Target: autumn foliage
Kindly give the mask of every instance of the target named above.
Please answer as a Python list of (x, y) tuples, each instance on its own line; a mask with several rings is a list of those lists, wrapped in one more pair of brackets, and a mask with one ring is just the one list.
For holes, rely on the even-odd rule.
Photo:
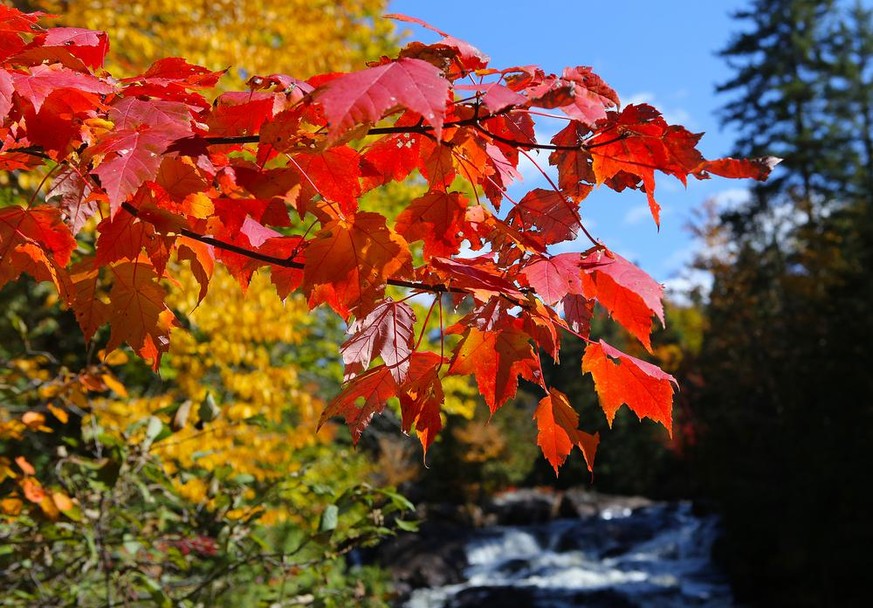
[[(598, 439), (578, 428), (578, 416), (565, 395), (542, 380), (541, 353), (558, 359), (563, 332), (588, 340), (581, 370), (591, 375), (608, 420), (622, 404), (670, 429), (674, 379), (659, 369), (588, 335), (595, 302), (649, 349), (653, 318), (663, 322), (660, 284), (593, 237), (583, 223), (581, 205), (595, 186), (644, 191), (656, 224), (655, 171), (681, 180), (711, 176), (766, 179), (771, 160), (705, 160), (695, 146), (701, 136), (666, 122), (650, 105), (621, 106), (617, 94), (588, 67), (567, 68), (557, 76), (533, 66), (491, 68), (480, 50), (439, 31), (436, 44), (410, 43), (393, 59), (382, 57), (360, 72), (320, 74), (304, 81), (281, 73), (250, 78), (247, 90), (209, 97), (222, 75), (178, 58), (160, 59), (140, 75), (116, 80), (101, 68), (110, 45), (105, 33), (73, 28), (43, 28), (40, 16), (0, 6), (0, 170), (48, 170), (45, 189), (24, 205), (0, 209), (0, 286), (25, 273), (53, 285), (89, 340), (108, 323), (107, 352), (126, 344), (157, 369), (178, 321), (165, 301), (183, 273), (193, 275), (204, 298), (217, 264), (223, 265), (245, 290), (257, 270), (267, 268), (279, 299), (301, 291), (311, 309), (325, 304), (348, 323), (348, 339), (340, 348), (346, 371), (344, 389), (323, 411), (321, 421), (342, 416), (357, 440), (373, 416), (397, 399), (405, 432), (415, 429), (426, 451), (441, 428), (444, 376), (473, 376), (492, 414), (515, 395), (520, 379), (539, 386), (545, 395), (535, 413), (539, 446), (556, 471), (576, 445), (591, 468)], [(515, 201), (506, 190), (520, 178), (518, 163), (542, 149), (558, 175), (550, 189), (534, 189)], [(394, 218), (367, 204), (367, 192), (404, 180), (420, 180), (427, 188)], [(536, 140), (536, 119), (548, 115), (561, 116), (567, 124), (548, 143)], [(590, 241), (580, 252), (552, 254), (552, 246), (577, 239)], [(444, 308), (463, 312), (460, 322), (444, 327)], [(415, 314), (410, 298), (430, 306), (423, 319)]]

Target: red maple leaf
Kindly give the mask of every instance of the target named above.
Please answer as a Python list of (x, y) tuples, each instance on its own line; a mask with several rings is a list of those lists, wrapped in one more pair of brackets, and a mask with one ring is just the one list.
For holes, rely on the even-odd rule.
[(422, 119), (433, 127), (436, 137), (440, 136), (444, 119), (449, 85), (438, 69), (423, 60), (402, 58), (382, 65), (343, 75), (328, 82), (313, 92), (314, 99), (323, 107), (331, 135), (336, 137), (357, 125), (377, 122), (390, 111), (397, 108), (408, 109), (420, 115)]
[(109, 294), (111, 303), (109, 319), (111, 331), (106, 348), (109, 352), (124, 343), (129, 344), (144, 360), (151, 361), (153, 369), (158, 370), (161, 355), (169, 349), (169, 337), (172, 326), (176, 324), (175, 315), (164, 305), (165, 291), (158, 281), (156, 273), (147, 259), (140, 258), (132, 261), (121, 261), (110, 266), (112, 277), (112, 287)]
[(396, 395), (397, 387), (390, 370), (384, 365), (380, 365), (356, 377), (346, 384), (341, 392), (327, 405), (322, 413), (319, 424), (319, 428), (330, 418), (336, 416), (342, 416), (348, 425), (352, 435), (353, 442), (357, 443), (363, 431), (368, 425), (374, 414), (381, 412), (388, 400)]
[(395, 229), (410, 242), (424, 240), (424, 257), (429, 258), (434, 256), (445, 257), (458, 253), (463, 237), (461, 233), (464, 223), (464, 217), (468, 201), (460, 192), (431, 191), (420, 197), (413, 200), (405, 210), (398, 215), (396, 222)]
[(585, 282), (586, 287), (584, 296), (595, 299), (608, 311), (610, 315), (633, 335), (638, 338), (647, 350), (651, 351), (650, 336), (653, 316), (664, 325), (664, 315), (662, 301), (663, 287), (638, 267), (617, 254), (605, 251), (597, 251), (583, 258), (582, 263), (590, 268), (589, 272), (593, 279)]
[(601, 340), (596, 343), (590, 343), (586, 349), (582, 363), (583, 373), (591, 373), (602, 408), (611, 427), (616, 412), (622, 404), (627, 404), (640, 419), (647, 417), (664, 425), (672, 435), (672, 403), (673, 387), (677, 385), (675, 378), (661, 370), (656, 366), (621, 352)]
[(14, 206), (0, 209), (0, 287), (12, 280), (16, 280), (23, 271), (40, 281), (51, 281), (61, 293), (65, 293), (66, 273), (64, 268), (69, 262), (76, 243), (67, 225), (62, 222), (58, 209), (46, 206), (40, 206), (29, 209)]
[(448, 373), (475, 376), (480, 392), (493, 415), (505, 402), (516, 394), (519, 377), (538, 384), (542, 384), (542, 374), (539, 358), (534, 351), (530, 341), (530, 336), (516, 327), (520, 323), (514, 323), (506, 318), (500, 327), (485, 331), (472, 327), (467, 330), (455, 350)]
[(408, 376), (399, 395), (402, 416), (401, 429), (408, 433), (414, 425), (422, 445), (425, 456), (430, 446), (443, 426), (440, 411), (445, 398), (438, 372), (443, 362), (443, 358), (435, 353), (429, 352), (413, 352), (411, 356)]
[(411, 307), (406, 302), (396, 302), (388, 298), (376, 307), (365, 317), (356, 320), (349, 328), (348, 333), (352, 335), (340, 348), (345, 366), (346, 378), (352, 378), (368, 368), (372, 360), (377, 356), (381, 357), (398, 385), (403, 384), (408, 374), (413, 346), (415, 315)]
[(306, 260), (304, 271), (303, 287), (308, 293), (311, 308), (325, 301), (343, 318), (347, 318), (353, 308), (360, 307), (367, 313), (383, 293), (387, 280), (410, 265), (411, 255), (404, 240), (388, 228), (384, 216), (370, 212), (359, 212), (349, 218), (337, 217), (327, 221), (313, 239), (308, 242), (305, 250)]

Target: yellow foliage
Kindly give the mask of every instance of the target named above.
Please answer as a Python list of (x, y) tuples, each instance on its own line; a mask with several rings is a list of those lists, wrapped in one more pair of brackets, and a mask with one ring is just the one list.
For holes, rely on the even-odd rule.
[(322, 72), (360, 67), (363, 58), (376, 58), (389, 51), (393, 41), (393, 25), (380, 17), (387, 5), (387, 0), (286, 0), (279, 2), (268, 0), (213, 0), (206, 2), (167, 0), (88, 1), (34, 0), (25, 4), (60, 16), (60, 22), (65, 25), (108, 31), (112, 45), (110, 53), (111, 71), (132, 73), (163, 57), (178, 56), (215, 70), (232, 68), (233, 75), (245, 78), (258, 74), (286, 73), (303, 78)]
[[(174, 378), (174, 387), (157, 397), (98, 401), (93, 409), (104, 428), (122, 433), (137, 421), (157, 414), (170, 426), (173, 410), (188, 402), (189, 412), (183, 420), (175, 418), (176, 434), (151, 448), (163, 459), (170, 470), (184, 470), (197, 467), (210, 471), (229, 465), (235, 472), (250, 474), (260, 480), (275, 478), (299, 468), (296, 450), (331, 438), (328, 429), (316, 435), (315, 430), (323, 404), (301, 381), (296, 368), (277, 358), (276, 353), (305, 340), (311, 320), (308, 309), (301, 299), (293, 297), (283, 302), (277, 296), (266, 273), (256, 273), (245, 295), (230, 274), (220, 271), (213, 276), (206, 299), (196, 307), (199, 287), (192, 278), (174, 292), (168, 304), (180, 311), (191, 311), (188, 318), (192, 330), (174, 332), (174, 341), (167, 362)], [(192, 479), (179, 484), (180, 493), (193, 500), (204, 501), (208, 493), (203, 480)], [(198, 412), (199, 404), (207, 399), (207, 394), (212, 394), (221, 410), (215, 421), (203, 421)], [(146, 436), (142, 428), (130, 439), (141, 440)], [(260, 424), (246, 422), (256, 416)]]

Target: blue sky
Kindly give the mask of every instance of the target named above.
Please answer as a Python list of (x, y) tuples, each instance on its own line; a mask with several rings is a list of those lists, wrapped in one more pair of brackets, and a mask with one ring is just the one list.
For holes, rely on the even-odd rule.
[[(660, 0), (652, 3), (639, 0), (613, 0), (609, 2), (543, 0), (539, 2), (439, 0), (435, 2), (392, 0), (389, 10), (414, 16), (474, 45), (490, 56), (493, 68), (537, 63), (549, 72), (559, 73), (566, 66), (589, 65), (618, 92), (624, 104), (644, 101), (662, 110), (668, 121), (680, 124), (695, 132), (706, 132), (699, 148), (709, 159), (730, 154), (734, 133), (720, 127), (715, 111), (728, 100), (714, 91), (716, 85), (729, 79), (732, 72), (716, 54), (742, 25), (729, 15), (748, 4), (743, 0)], [(660, 233), (648, 213), (643, 192), (614, 193), (606, 188), (597, 189), (582, 205), (583, 218), (594, 234), (609, 247), (639, 264), (661, 282), (682, 283), (675, 279), (691, 256), (695, 246), (687, 229), (695, 208), (711, 197), (736, 198), (748, 185), (736, 180), (689, 181), (687, 190), (673, 178), (658, 174), (656, 195), (663, 208)], [(544, 185), (533, 172), (524, 171), (523, 191)], [(436, 35), (404, 24), (415, 38), (430, 42)], [(589, 245), (580, 243), (566, 249), (585, 249)]]

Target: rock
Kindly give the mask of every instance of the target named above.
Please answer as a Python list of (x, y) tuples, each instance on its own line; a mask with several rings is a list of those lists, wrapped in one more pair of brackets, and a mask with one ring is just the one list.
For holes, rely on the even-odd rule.
[(534, 602), (534, 595), (531, 590), (525, 588), (498, 586), (486, 587), (473, 587), (462, 590), (454, 596), (446, 606), (446, 608), (477, 608), (488, 607), (511, 608), (530, 608), (537, 605)]
[(485, 507), (485, 511), (494, 516), (498, 525), (508, 526), (513, 525), (528, 525), (546, 522), (556, 518), (559, 512), (560, 502), (560, 495), (541, 489), (532, 488), (528, 489), (520, 489), (496, 495)]
[(403, 534), (382, 543), (366, 561), (374, 561), (390, 571), (394, 582), (395, 589), (401, 597), (406, 597), (414, 589), (439, 587), (465, 581), (463, 573), (468, 564), (465, 547), (472, 529), (466, 526), (442, 522), (430, 522), (426, 521), (416, 534)]

